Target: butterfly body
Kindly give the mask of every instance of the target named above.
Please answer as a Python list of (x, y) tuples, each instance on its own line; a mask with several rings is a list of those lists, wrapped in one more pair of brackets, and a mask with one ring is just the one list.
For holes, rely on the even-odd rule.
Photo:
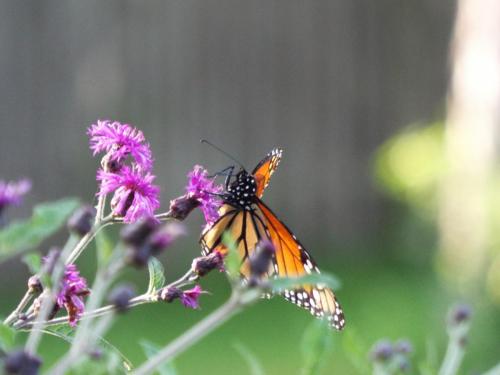
[(242, 170), (236, 175), (236, 179), (230, 184), (228, 184), (226, 194), (224, 194), (224, 202), (231, 204), (244, 210), (252, 210), (252, 205), (256, 203), (257, 195), (256, 197), (257, 185), (256, 181), (254, 177), (243, 170)]
[[(272, 211), (261, 199), (270, 179), (281, 159), (282, 151), (274, 148), (257, 166), (250, 174), (242, 168), (234, 177), (230, 174), (226, 181), (226, 191), (222, 196), (223, 204), (219, 211), (220, 216), (216, 222), (205, 228), (200, 239), (202, 250), (205, 255), (215, 251), (225, 254), (228, 250), (222, 241), (223, 233), (228, 232), (236, 242), (236, 247), (241, 259), (240, 273), (243, 279), (250, 277), (249, 257), (255, 250), (259, 242), (263, 240), (271, 241), (275, 248), (275, 253), (272, 259), (272, 263), (265, 277), (273, 278), (280, 277), (296, 277), (320, 272), (313, 259), (286, 225), (280, 221)], [(287, 300), (302, 308), (307, 310), (316, 317), (327, 319), (331, 326), (338, 330), (343, 329), (345, 324), (343, 311), (332, 290), (322, 285), (307, 285), (283, 291), (282, 296)]]

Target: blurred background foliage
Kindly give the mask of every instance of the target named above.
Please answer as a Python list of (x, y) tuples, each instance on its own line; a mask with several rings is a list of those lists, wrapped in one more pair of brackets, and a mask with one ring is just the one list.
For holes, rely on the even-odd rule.
[[(331, 333), (319, 373), (353, 374), (365, 372), (369, 347), (380, 338), (408, 338), (415, 345), (414, 369), (427, 362), (437, 367), (446, 345), (445, 313), (455, 301), (470, 301), (475, 311), (463, 373), (484, 371), (500, 360), (500, 261), (498, 229), (500, 224), (500, 175), (497, 161), (487, 180), (487, 236), (481, 248), (481, 264), (463, 279), (456, 280), (468, 262), (457, 253), (442, 251), (442, 189), (450, 170), (446, 145), (446, 123), (443, 111), (448, 77), (448, 53), (456, 2), (423, 0), (369, 2), (361, 1), (147, 1), (76, 1), (0, 2), (0, 130), (0, 178), (12, 179), (26, 175), (33, 180), (33, 191), (23, 208), (8, 211), (10, 220), (28, 216), (33, 204), (69, 195), (90, 202), (96, 190), (94, 175), (97, 164), (87, 148), (86, 127), (100, 117), (132, 123), (142, 129), (152, 146), (164, 206), (182, 191), (186, 172), (197, 162), (216, 172), (231, 162), (197, 142), (206, 137), (241, 159), (249, 168), (275, 145), (285, 148), (284, 160), (266, 192), (265, 200), (294, 231), (322, 267), (342, 279), (343, 288), (337, 292), (346, 312), (347, 327), (344, 333)], [(313, 320), (309, 315), (278, 298), (254, 305), (174, 361), (179, 373), (250, 373), (241, 345), (254, 355), (268, 374), (295, 374), (311, 355), (301, 345)], [(177, 305), (142, 306), (121, 317), (107, 337), (134, 363), (143, 360), (142, 339), (162, 346), (224, 301), (230, 291), (224, 275), (212, 274), (201, 283), (213, 294), (202, 297), (202, 309), (194, 312)], [(203, 221), (193, 214), (188, 223), (190, 235), (161, 257), (168, 280), (180, 276), (199, 251), (197, 239)], [(0, 266), (0, 314), (8, 314), (22, 294), (29, 270), (16, 259)], [(66, 344), (48, 336), (42, 352), (51, 362)], [(97, 258), (91, 250), (79, 261), (84, 274), (90, 277)], [(147, 282), (146, 270), (128, 272), (127, 278), (145, 289)], [(65, 239), (61, 233), (39, 247), (42, 252)]]

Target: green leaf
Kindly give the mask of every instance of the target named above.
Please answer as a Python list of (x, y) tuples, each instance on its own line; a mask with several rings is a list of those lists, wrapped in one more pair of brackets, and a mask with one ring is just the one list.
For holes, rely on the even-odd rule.
[(11, 327), (4, 324), (0, 323), (0, 349), (6, 352), (13, 348), (14, 347), (15, 341), (16, 331), (12, 328)]
[(40, 204), (35, 206), (33, 214), (31, 218), (26, 220), (13, 222), (0, 232), (0, 262), (1, 262), (19, 253), (36, 247), (44, 240), (53, 234), (64, 225), (68, 217), (77, 207), (79, 203), (77, 199), (69, 198), (53, 202)]
[(239, 278), (239, 272), (241, 264), (241, 260), (237, 250), (236, 244), (234, 240), (231, 235), (227, 231), (223, 235), (222, 240), (223, 244), (227, 247), (228, 253), (225, 259), (225, 267), (230, 277), (234, 279)]
[(163, 266), (159, 260), (153, 257), (151, 257), (148, 263), (149, 277), (149, 283), (147, 293), (149, 294), (153, 294), (164, 286), (165, 282), (164, 270)]
[[(148, 359), (155, 356), (159, 352), (161, 348), (157, 345), (147, 340), (141, 340), (139, 343)], [(164, 362), (159, 367), (155, 369), (159, 375), (176, 375), (177, 371), (171, 362)]]
[(337, 290), (341, 287), (341, 283), (337, 278), (330, 274), (326, 273), (315, 273), (297, 277), (292, 277), (278, 278), (269, 280), (269, 283), (272, 288), (274, 292), (280, 292), (287, 289), (291, 289), (299, 287), (303, 285), (311, 284), (312, 285), (323, 285), (332, 289)]
[(264, 375), (265, 372), (260, 362), (253, 352), (250, 351), (247, 347), (240, 343), (235, 343), (233, 346), (239, 353), (243, 358), (248, 365), (251, 375)]
[(113, 252), (114, 247), (112, 242), (109, 237), (102, 228), (96, 235), (95, 239), (96, 243), (96, 247), (98, 263), (99, 268), (105, 267), (111, 259)]
[[(120, 370), (130, 371), (133, 367), (132, 363), (127, 359), (120, 350), (103, 338), (99, 336), (98, 338), (99, 346), (105, 356), (106, 364), (108, 368), (115, 362), (116, 362)], [(71, 345), (74, 339), (75, 329), (71, 328), (68, 324), (57, 324), (59, 325), (48, 326), (43, 329), (42, 332), (59, 338), (65, 341)], [(114, 373), (117, 371), (108, 371), (105, 373)], [(121, 360), (116, 361), (116, 357)]]
[(304, 366), (302, 370), (302, 374), (309, 375), (314, 375), (319, 374), (325, 362), (333, 347), (333, 339), (332, 332), (326, 321), (318, 320), (314, 320), (309, 325), (304, 333), (301, 344), (301, 347), (304, 359)]
[(26, 254), (22, 257), (22, 261), (27, 265), (32, 275), (33, 274), (34, 275), (39, 273), (41, 269), (41, 264), (42, 262), (40, 253), (36, 252), (31, 252), (27, 254)]

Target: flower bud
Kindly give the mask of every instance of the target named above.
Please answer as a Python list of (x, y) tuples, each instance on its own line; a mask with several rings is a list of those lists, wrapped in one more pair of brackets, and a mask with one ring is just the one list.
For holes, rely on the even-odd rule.
[(93, 221), (95, 217), (95, 209), (90, 206), (82, 206), (74, 212), (71, 216), (68, 221), (68, 229), (72, 232), (78, 234), (79, 236), (83, 236), (87, 234), (91, 230)]
[(469, 321), (471, 317), (472, 313), (472, 309), (469, 305), (465, 304), (458, 304), (451, 309), (449, 315), (449, 325), (452, 326), (456, 326)]
[(372, 348), (370, 352), (370, 356), (373, 361), (378, 362), (385, 362), (390, 359), (393, 355), (394, 354), (394, 350), (393, 346), (390, 341), (386, 340), (381, 340), (377, 342), (376, 342)]
[(199, 200), (193, 195), (187, 194), (170, 201), (170, 216), (175, 219), (182, 221), (196, 208), (201, 204)]
[[(132, 235), (126, 239), (133, 244), (129, 248), (127, 254), (128, 262), (137, 267), (141, 267), (146, 265), (150, 257), (158, 254), (163, 250), (172, 244), (173, 241), (179, 236), (185, 233), (184, 227), (177, 223), (171, 223), (163, 225), (155, 224), (154, 228), (148, 221), (144, 221), (143, 224), (134, 229)], [(129, 225), (134, 226), (135, 224)], [(133, 241), (130, 240), (132, 237)]]
[(126, 259), (127, 263), (136, 267), (139, 268), (146, 266), (148, 264), (149, 258), (152, 256), (151, 247), (146, 244), (138, 247), (131, 246), (126, 253)]
[(249, 260), (250, 269), (252, 277), (259, 277), (266, 273), (268, 270), (275, 252), (274, 245), (269, 241), (261, 241), (258, 245), (255, 251), (252, 255)]
[(194, 259), (192, 263), (192, 270), (200, 277), (204, 276), (217, 267), (220, 271), (224, 271), (224, 257), (219, 251), (215, 251), (206, 256), (199, 257)]
[(30, 375), (37, 375), (39, 372), (39, 368), (42, 362), (38, 357), (31, 355), (21, 350), (15, 352), (9, 353), (5, 359), (4, 364), (5, 372), (9, 374)]
[(158, 296), (159, 300), (170, 303), (171, 302), (176, 299), (181, 297), (182, 293), (183, 293), (181, 289), (175, 287), (172, 287), (168, 288), (164, 288), (160, 291)]
[(109, 302), (115, 306), (117, 312), (122, 313), (126, 312), (129, 308), (129, 301), (136, 295), (134, 287), (125, 283), (114, 288), (111, 292), (109, 296)]
[(148, 239), (148, 244), (151, 246), (153, 254), (157, 254), (168, 247), (181, 235), (185, 235), (186, 231), (184, 226), (178, 223), (169, 223), (158, 227), (157, 227)]
[(154, 218), (144, 218), (132, 224), (130, 224), (124, 227), (121, 232), (120, 235), (123, 242), (129, 245), (136, 246), (141, 246), (145, 242), (147, 238), (154, 230), (159, 224)]
[(31, 276), (28, 280), (28, 288), (31, 294), (32, 293), (33, 294), (42, 292), (43, 288), (41, 281), (38, 275), (33, 275), (35, 276)]

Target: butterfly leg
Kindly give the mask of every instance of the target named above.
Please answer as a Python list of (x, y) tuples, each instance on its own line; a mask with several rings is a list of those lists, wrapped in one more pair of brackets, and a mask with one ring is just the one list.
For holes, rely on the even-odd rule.
[(229, 186), (231, 177), (235, 176), (233, 174), (235, 166), (230, 166), (212, 175), (208, 176), (210, 178), (214, 178), (220, 176), (224, 176), (226, 177), (225, 181), (225, 185), (226, 191)]

